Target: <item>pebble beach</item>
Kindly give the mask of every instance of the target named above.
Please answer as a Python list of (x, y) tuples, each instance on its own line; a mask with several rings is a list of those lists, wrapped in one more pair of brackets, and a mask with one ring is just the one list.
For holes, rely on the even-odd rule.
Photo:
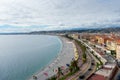
[(34, 76), (38, 77), (37, 78), (37, 80), (45, 80), (52, 76), (53, 76), (58, 73), (57, 72), (58, 67), (62, 67), (63, 70), (69, 67), (65, 65), (67, 64), (71, 64), (70, 63), (74, 57), (74, 48), (75, 46), (73, 42), (68, 40), (69, 39), (67, 39), (63, 37), (59, 37), (60, 41), (61, 39), (62, 45), (62, 50), (61, 48), (60, 52), (52, 62), (48, 65), (35, 74), (33, 76), (32, 74), (32, 78), (31, 76), (28, 80), (34, 80), (33, 77)]

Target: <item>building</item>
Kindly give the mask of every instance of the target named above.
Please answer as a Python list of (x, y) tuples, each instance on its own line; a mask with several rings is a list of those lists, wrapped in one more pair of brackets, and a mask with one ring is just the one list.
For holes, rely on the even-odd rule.
[(116, 53), (116, 58), (119, 62), (120, 60), (120, 40), (117, 40)]
[(116, 49), (116, 41), (113, 39), (109, 38), (106, 42), (106, 46), (108, 50), (115, 51)]
[(100, 69), (90, 76), (87, 80), (112, 80), (114, 77), (116, 73), (117, 68), (116, 65), (117, 64), (108, 64), (106, 65), (105, 65)]
[(78, 39), (78, 34), (72, 34), (71, 36), (76, 39)]
[(96, 35), (95, 38), (98, 44), (101, 44), (99, 45), (104, 46), (106, 44), (106, 40), (109, 38), (105, 35)]

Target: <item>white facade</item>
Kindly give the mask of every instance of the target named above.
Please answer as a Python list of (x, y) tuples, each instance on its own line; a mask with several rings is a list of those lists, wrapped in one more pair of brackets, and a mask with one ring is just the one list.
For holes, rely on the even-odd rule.
[(116, 48), (116, 57), (119, 61), (120, 59), (120, 44), (118, 44)]

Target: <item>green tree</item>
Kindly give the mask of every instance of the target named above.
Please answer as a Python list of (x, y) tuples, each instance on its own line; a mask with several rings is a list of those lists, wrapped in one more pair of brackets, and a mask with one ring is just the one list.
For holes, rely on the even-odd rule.
[(63, 75), (62, 70), (59, 66), (58, 69), (58, 74), (57, 72), (58, 78), (62, 75)]
[(58, 77), (54, 76), (49, 79), (47, 80), (56, 80), (57, 78)]
[(86, 55), (84, 52), (82, 56), (83, 63), (87, 62), (86, 61), (87, 56)]
[(79, 70), (79, 68), (77, 64), (78, 62), (74, 60), (70, 62), (72, 63), (71, 64), (69, 68), (70, 72), (72, 73), (78, 70)]

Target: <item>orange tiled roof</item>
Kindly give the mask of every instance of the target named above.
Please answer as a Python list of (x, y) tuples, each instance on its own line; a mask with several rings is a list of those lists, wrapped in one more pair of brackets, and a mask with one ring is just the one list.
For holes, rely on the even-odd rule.
[(107, 40), (111, 41), (115, 41), (114, 40), (113, 38), (107, 38)]
[(116, 44), (120, 44), (120, 39), (119, 39), (115, 41), (118, 43)]

